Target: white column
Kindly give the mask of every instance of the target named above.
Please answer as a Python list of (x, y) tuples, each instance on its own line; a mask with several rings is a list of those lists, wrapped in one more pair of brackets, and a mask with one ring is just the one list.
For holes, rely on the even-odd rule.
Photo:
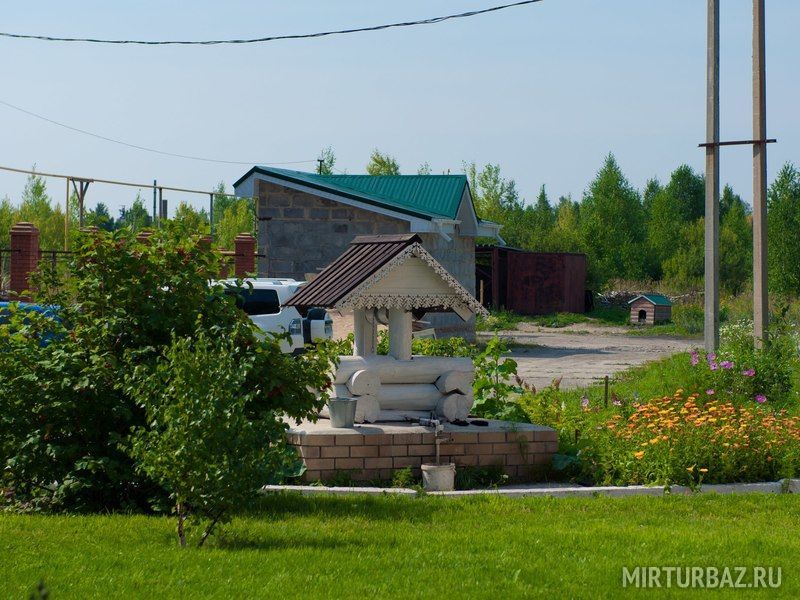
[(353, 354), (356, 356), (369, 356), (376, 354), (377, 336), (376, 325), (374, 319), (367, 319), (367, 310), (363, 309), (354, 309), (354, 349)]
[(399, 360), (411, 360), (412, 331), (412, 317), (411, 313), (400, 309), (389, 309), (389, 339), (390, 343), (389, 354)]

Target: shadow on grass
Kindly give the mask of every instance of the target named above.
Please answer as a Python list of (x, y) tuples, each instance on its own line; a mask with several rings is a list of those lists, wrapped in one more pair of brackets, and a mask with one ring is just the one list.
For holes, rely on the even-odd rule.
[(340, 533), (335, 536), (327, 536), (310, 537), (296, 534), (289, 537), (269, 537), (257, 534), (238, 531), (228, 531), (222, 530), (216, 539), (209, 539), (209, 546), (219, 550), (232, 551), (247, 551), (251, 550), (266, 551), (280, 551), (288, 549), (333, 550), (339, 550), (351, 547), (363, 547), (363, 542), (355, 532), (351, 537)]
[(437, 514), (448, 510), (448, 504), (444, 502), (426, 502), (414, 497), (401, 496), (389, 493), (381, 496), (354, 495), (346, 496), (325, 495), (313, 496), (306, 496), (293, 492), (268, 493), (251, 509), (241, 515), (278, 520), (299, 516), (317, 516), (325, 518), (341, 518), (356, 517), (372, 520), (384, 520), (414, 522), (428, 522), (435, 518)]

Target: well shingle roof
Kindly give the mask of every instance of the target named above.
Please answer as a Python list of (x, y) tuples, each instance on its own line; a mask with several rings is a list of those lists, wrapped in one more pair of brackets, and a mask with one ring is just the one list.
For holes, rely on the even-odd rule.
[(314, 307), (334, 308), (339, 301), (389, 261), (414, 243), (422, 242), (418, 234), (398, 234), (396, 235), (361, 236), (355, 238), (342, 255), (329, 265), (315, 278), (309, 283), (302, 287), (286, 301), (285, 305), (305, 309)]

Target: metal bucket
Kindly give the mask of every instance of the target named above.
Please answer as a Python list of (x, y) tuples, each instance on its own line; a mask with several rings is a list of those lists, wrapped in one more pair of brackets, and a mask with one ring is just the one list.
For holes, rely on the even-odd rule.
[(357, 399), (353, 398), (330, 398), (327, 404), (332, 428), (353, 428), (354, 424), (357, 404)]
[(421, 467), (423, 483), (423, 488), (427, 491), (452, 491), (454, 488), (456, 467), (454, 463), (448, 463), (444, 464), (422, 464)]

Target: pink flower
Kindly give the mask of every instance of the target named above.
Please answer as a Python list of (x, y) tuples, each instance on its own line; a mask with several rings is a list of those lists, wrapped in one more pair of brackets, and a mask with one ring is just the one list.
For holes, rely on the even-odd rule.
[(717, 363), (712, 361), (712, 362), (709, 363), (709, 367), (711, 371), (715, 371), (719, 368), (718, 367)]
[(588, 410), (589, 408), (589, 398), (584, 395), (581, 399), (581, 405), (583, 410)]
[(717, 357), (715, 353), (708, 353), (706, 358), (709, 363), (715, 361)]
[(692, 350), (691, 355), (691, 364), (692, 366), (696, 366), (699, 362), (699, 356), (697, 352)]
[(742, 374), (747, 377), (754, 377), (755, 375), (756, 374), (754, 369), (748, 369), (744, 371), (743, 370)]
[(622, 401), (618, 399), (614, 399), (613, 401), (612, 399), (612, 404), (615, 406), (622, 406)]
[(755, 397), (755, 401), (760, 404), (764, 404), (767, 400), (766, 396), (762, 394), (757, 394)]
[(715, 394), (715, 390), (713, 389), (709, 389), (707, 390), (706, 391), (707, 395), (713, 395)]
[(733, 362), (729, 361), (722, 361), (721, 364), (722, 368), (728, 370), (732, 368), (733, 368), (734, 364)]

